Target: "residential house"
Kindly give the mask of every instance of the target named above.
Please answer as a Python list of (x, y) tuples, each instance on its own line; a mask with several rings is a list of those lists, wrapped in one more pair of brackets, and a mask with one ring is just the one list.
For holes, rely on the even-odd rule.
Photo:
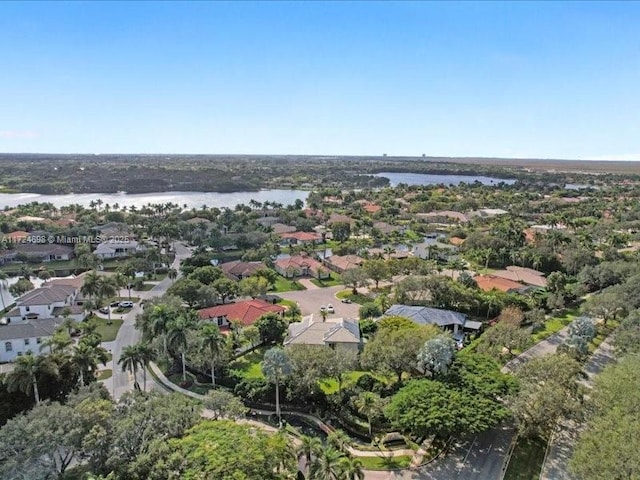
[(84, 309), (76, 303), (80, 288), (72, 284), (56, 283), (45, 283), (44, 286), (27, 292), (16, 301), (16, 307), (5, 315), (7, 323), (22, 323), (36, 319), (41, 319), (63, 317), (66, 308), (70, 311), (69, 317), (81, 322), (84, 318)]
[(127, 237), (132, 239), (135, 237), (127, 224), (115, 222), (111, 222), (93, 227), (93, 228), (100, 236), (104, 238), (119, 237)]
[(26, 243), (16, 245), (14, 250), (16, 256), (21, 255), (44, 262), (70, 260), (74, 255), (74, 249), (70, 246), (51, 243)]
[(346, 255), (342, 256), (336, 255), (332, 255), (324, 260), (325, 265), (330, 269), (338, 273), (342, 273), (348, 270), (354, 269), (362, 266), (364, 262), (364, 259), (357, 255)]
[(279, 235), (281, 239), (280, 243), (282, 246), (295, 245), (312, 245), (322, 243), (323, 239), (321, 235), (315, 232), (293, 232), (289, 233), (284, 233)]
[(474, 277), (474, 279), (481, 290), (486, 291), (498, 290), (507, 293), (524, 293), (531, 288), (515, 281), (493, 275), (478, 275)]
[(228, 278), (238, 281), (253, 275), (258, 271), (267, 268), (263, 262), (257, 261), (250, 262), (236, 261), (229, 262), (220, 264), (219, 266)]
[(28, 232), (19, 230), (19, 231), (10, 232), (2, 236), (2, 239), (6, 242), (10, 244), (21, 243), (27, 239), (31, 234)]
[(283, 317), (286, 309), (280, 305), (273, 304), (260, 299), (255, 299), (241, 302), (220, 305), (199, 310), (198, 313), (200, 319), (215, 323), (223, 330), (228, 329), (232, 322), (238, 322), (244, 327), (252, 325), (261, 317), (268, 313), (275, 313)]
[(466, 223), (470, 220), (464, 213), (453, 211), (432, 211), (434, 212), (423, 213), (419, 213), (415, 215), (416, 219), (428, 222), (429, 223)]
[(286, 278), (292, 278), (309, 276), (320, 279), (330, 278), (330, 271), (317, 260), (307, 255), (297, 255), (293, 256), (277, 259), (274, 266), (275, 270), (281, 275)]
[(499, 270), (492, 272), (492, 275), (531, 286), (541, 288), (546, 288), (547, 284), (547, 280), (542, 272), (528, 268), (516, 266), (509, 266), (504, 270)]
[(478, 331), (482, 326), (481, 322), (469, 321), (467, 315), (461, 313), (449, 310), (420, 306), (413, 306), (398, 304), (394, 304), (384, 314), (384, 316), (399, 316), (407, 318), (420, 325), (436, 325), (446, 330), (452, 331), (454, 338), (461, 340), (463, 330)]
[(355, 219), (354, 219), (344, 214), (332, 213), (326, 223), (331, 226), (332, 225), (336, 223), (348, 223), (352, 225), (355, 224)]
[(35, 355), (43, 353), (49, 353), (47, 349), (41, 353), (40, 348), (42, 341), (52, 336), (61, 322), (60, 320), (51, 318), (36, 319), (21, 323), (14, 324), (0, 325), (0, 363), (11, 362), (30, 351)]
[(338, 348), (343, 348), (357, 351), (362, 343), (359, 326), (357, 320), (352, 320), (340, 318), (321, 320), (314, 320), (313, 314), (303, 318), (301, 322), (295, 322), (290, 324), (288, 328), (288, 335), (284, 342), (285, 347), (292, 345), (308, 345), (327, 346), (333, 349)]
[(101, 259), (117, 258), (130, 256), (144, 250), (144, 247), (135, 240), (131, 240), (123, 242), (115, 241), (107, 241), (99, 244), (96, 248), (93, 253)]
[(406, 233), (407, 228), (403, 225), (399, 226), (400, 225), (392, 225), (386, 222), (381, 221), (373, 223), (373, 228), (379, 231), (383, 234), (388, 235), (394, 232), (398, 232), (402, 234)]
[(289, 233), (292, 233), (297, 231), (297, 227), (288, 225), (281, 223), (277, 223), (271, 226), (272, 232), (278, 235)]
[(458, 258), (459, 250), (457, 246), (450, 243), (439, 242), (445, 238), (443, 236), (438, 238), (429, 237), (425, 237), (423, 243), (413, 245), (412, 250), (411, 250), (414, 256), (422, 259), (438, 259), (442, 261), (449, 261)]
[(280, 217), (270, 216), (265, 216), (260, 218), (256, 219), (256, 222), (261, 225), (265, 227), (270, 227), (276, 224), (281, 222), (281, 221)]

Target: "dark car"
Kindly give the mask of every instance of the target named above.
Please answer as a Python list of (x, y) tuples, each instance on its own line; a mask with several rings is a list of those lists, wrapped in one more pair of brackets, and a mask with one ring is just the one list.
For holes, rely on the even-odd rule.
[(110, 307), (118, 307), (120, 302), (118, 301), (114, 301), (116, 302), (112, 302), (110, 305)]
[(352, 302), (349, 298), (345, 298), (341, 300), (341, 302), (347, 304), (351, 304)]

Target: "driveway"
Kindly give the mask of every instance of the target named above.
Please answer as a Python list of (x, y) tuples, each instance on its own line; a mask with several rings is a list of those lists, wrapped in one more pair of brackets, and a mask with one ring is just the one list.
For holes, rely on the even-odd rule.
[(346, 318), (357, 319), (358, 315), (359, 305), (354, 303), (350, 304), (344, 304), (334, 295), (338, 292), (346, 288), (343, 286), (333, 286), (335, 287), (318, 288), (311, 290), (296, 291), (280, 293), (276, 294), (285, 299), (297, 302), (303, 315), (313, 314), (318, 315), (320, 306), (330, 304), (334, 305), (335, 314), (329, 314), (327, 318)]

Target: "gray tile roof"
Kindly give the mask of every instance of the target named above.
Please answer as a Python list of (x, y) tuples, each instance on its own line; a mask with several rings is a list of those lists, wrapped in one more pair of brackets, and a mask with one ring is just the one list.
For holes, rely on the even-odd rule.
[(468, 317), (464, 314), (448, 310), (419, 306), (410, 306), (397, 304), (392, 306), (385, 312), (385, 316), (400, 316), (408, 318), (421, 325), (430, 324), (435, 324), (442, 327), (457, 324), (463, 327)]
[(14, 323), (6, 325), (0, 325), (0, 341), (8, 341), (27, 338), (34, 338), (52, 336), (61, 321), (50, 318), (46, 319), (42, 319), (32, 320), (26, 323)]
[(66, 301), (69, 296), (76, 290), (75, 287), (67, 285), (53, 285), (51, 286), (39, 288), (26, 293), (17, 301), (17, 305), (20, 306), (49, 305), (55, 302)]

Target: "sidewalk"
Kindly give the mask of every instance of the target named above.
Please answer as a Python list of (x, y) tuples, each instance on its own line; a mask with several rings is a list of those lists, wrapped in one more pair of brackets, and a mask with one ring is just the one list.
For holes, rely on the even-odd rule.
[[(578, 480), (571, 476), (567, 469), (568, 463), (573, 453), (573, 449), (580, 433), (585, 425), (570, 419), (562, 419), (558, 424), (556, 431), (550, 440), (541, 474), (540, 480)], [(584, 366), (583, 370), (587, 378), (579, 382), (589, 388), (593, 387), (593, 379), (603, 370), (605, 366), (615, 361), (614, 352), (610, 336), (599, 345)]]
[(568, 336), (568, 331), (571, 324), (569, 324), (562, 329), (536, 344), (521, 354), (509, 361), (501, 370), (504, 373), (511, 373), (524, 363), (528, 362), (532, 359), (555, 353), (558, 347), (563, 344)]

